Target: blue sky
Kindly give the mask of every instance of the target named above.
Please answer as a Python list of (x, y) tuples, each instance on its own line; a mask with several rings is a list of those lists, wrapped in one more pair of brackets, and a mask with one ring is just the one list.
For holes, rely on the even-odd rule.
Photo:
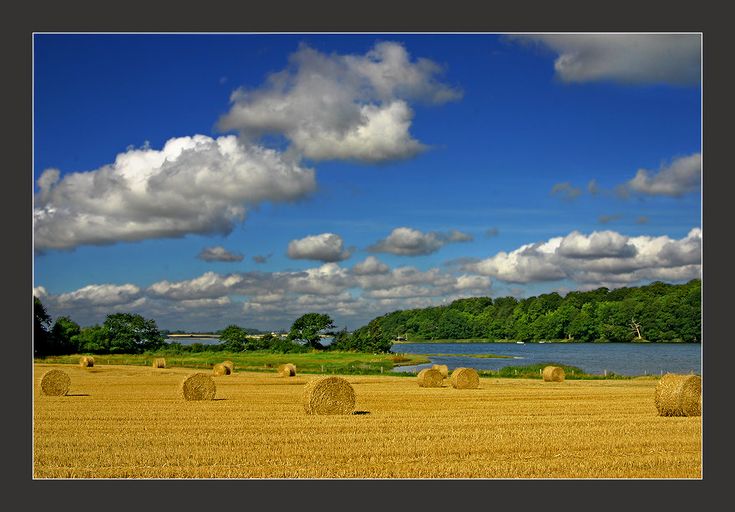
[(553, 291), (639, 285), (651, 281), (682, 282), (701, 275), (701, 93), (699, 35), (583, 34), (510, 35), (494, 34), (343, 34), (129, 35), (37, 34), (34, 39), (34, 289), (53, 317), (66, 314), (84, 326), (101, 321), (110, 312), (133, 311), (155, 319), (162, 328), (217, 329), (232, 323), (261, 328), (286, 328), (301, 312), (322, 311), (352, 329), (388, 311), (444, 303), (463, 296), (526, 296)]

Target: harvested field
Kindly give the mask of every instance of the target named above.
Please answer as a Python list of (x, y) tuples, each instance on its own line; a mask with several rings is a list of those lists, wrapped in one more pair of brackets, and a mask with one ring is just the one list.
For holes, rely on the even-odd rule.
[(350, 415), (306, 415), (302, 401), (303, 385), (316, 375), (299, 375), (285, 380), (276, 373), (239, 372), (217, 382), (216, 399), (204, 401), (182, 401), (179, 385), (192, 369), (169, 368), (154, 372), (145, 367), (102, 365), (93, 373), (79, 366), (35, 364), (35, 386), (47, 369), (60, 368), (69, 374), (72, 383), (67, 396), (46, 396), (34, 389), (34, 477), (39, 478), (656, 478), (701, 478), (702, 417), (659, 417), (654, 401), (656, 379), (597, 381), (569, 380), (552, 387), (540, 380), (480, 378), (479, 389), (419, 388), (413, 378), (385, 376), (345, 376), (356, 392), (355, 412)]

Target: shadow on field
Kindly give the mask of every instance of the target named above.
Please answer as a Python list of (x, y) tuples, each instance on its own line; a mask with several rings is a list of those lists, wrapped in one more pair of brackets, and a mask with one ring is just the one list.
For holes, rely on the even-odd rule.
[(66, 396), (78, 397), (81, 396), (90, 396), (89, 394), (79, 393), (67, 393)]
[(370, 411), (355, 411), (351, 414), (356, 415), (369, 415), (370, 413)]
[(223, 401), (228, 399), (225, 398), (214, 398), (211, 400), (216, 401)]

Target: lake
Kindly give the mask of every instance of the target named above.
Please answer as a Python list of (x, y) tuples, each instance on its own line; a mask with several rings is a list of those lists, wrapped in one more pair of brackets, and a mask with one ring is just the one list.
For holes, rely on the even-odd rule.
[(220, 338), (199, 338), (177, 337), (173, 338), (169, 337), (165, 339), (166, 343), (170, 343), (174, 342), (179, 343), (182, 345), (191, 345), (195, 343), (199, 343), (203, 345), (215, 345), (220, 343)]
[[(434, 344), (414, 343), (394, 344), (391, 351), (395, 353), (426, 354), (444, 354), (430, 357), (431, 364), (397, 367), (393, 371), (410, 372), (417, 371), (435, 364), (447, 365), (451, 370), (457, 367), (470, 367), (480, 370), (496, 370), (506, 366), (521, 366), (549, 362), (575, 366), (591, 374), (603, 374), (607, 371), (622, 375), (650, 375), (670, 372), (684, 374), (691, 372), (701, 374), (701, 343), (687, 343), (648, 344), (630, 343), (528, 343), (524, 344), (508, 343), (440, 343)], [(466, 357), (470, 354), (491, 354), (511, 356), (512, 360), (504, 358), (493, 359)]]

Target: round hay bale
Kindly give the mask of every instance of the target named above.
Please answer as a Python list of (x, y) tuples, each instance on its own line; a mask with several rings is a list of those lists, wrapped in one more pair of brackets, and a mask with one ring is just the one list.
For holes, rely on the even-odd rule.
[(443, 378), (448, 378), (449, 374), (448, 366), (446, 365), (442, 365), (434, 364), (431, 368), (438, 370), (441, 374)]
[(679, 375), (667, 373), (658, 382), (655, 392), (655, 403), (659, 416), (701, 416), (701, 377), (696, 375)]
[(296, 375), (296, 366), (290, 363), (286, 363), (278, 366), (277, 372), (284, 377), (291, 377)]
[(475, 389), (479, 387), (479, 376), (476, 370), (472, 368), (456, 368), (451, 375), (451, 382), (453, 387), (459, 389)]
[(439, 370), (432, 368), (425, 368), (420, 371), (417, 376), (418, 383), (419, 387), (441, 387), (443, 382), (443, 377)]
[(181, 392), (185, 400), (213, 400), (216, 392), (216, 385), (212, 377), (204, 373), (199, 372), (190, 375), (181, 382)]
[(40, 385), (41, 390), (41, 394), (52, 396), (62, 396), (67, 394), (70, 388), (71, 380), (69, 376), (64, 371), (57, 369), (51, 369), (43, 374)]
[(155, 368), (166, 368), (166, 363), (165, 358), (156, 358), (153, 360), (152, 367)]
[(326, 415), (349, 414), (353, 412), (356, 401), (355, 391), (349, 382), (345, 378), (334, 376), (319, 377), (309, 381), (304, 387), (302, 399), (306, 413), (312, 415)]
[(93, 367), (94, 365), (94, 358), (91, 356), (82, 356), (79, 361), (80, 366), (83, 367)]
[(542, 374), (544, 382), (563, 382), (565, 378), (565, 373), (563, 368), (555, 366), (546, 366), (543, 370)]
[(231, 374), (234, 372), (234, 363), (231, 361), (227, 360), (222, 363), (222, 365), (226, 367), (229, 371), (228, 373)]
[(229, 375), (230, 371), (228, 367), (220, 363), (221, 364), (215, 364), (213, 368), (213, 375), (216, 376)]

